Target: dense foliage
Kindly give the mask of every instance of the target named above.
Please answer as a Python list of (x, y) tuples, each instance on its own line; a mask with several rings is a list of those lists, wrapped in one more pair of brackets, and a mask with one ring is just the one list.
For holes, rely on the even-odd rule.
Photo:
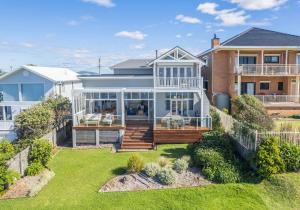
[(158, 165), (159, 163), (160, 167), (166, 167), (166, 166), (171, 164), (171, 161), (168, 159), (162, 156), (158, 159)]
[(210, 111), (210, 115), (212, 119), (212, 128), (214, 131), (223, 132), (224, 130), (223, 126), (221, 122), (221, 119), (219, 115), (216, 110), (216, 108), (211, 108)]
[(176, 172), (181, 174), (182, 173), (187, 170), (188, 166), (188, 162), (183, 159), (178, 159), (176, 160), (175, 160), (173, 164), (173, 168)]
[(160, 167), (157, 163), (149, 163), (145, 165), (144, 172), (147, 176), (152, 177), (156, 176), (157, 174), (161, 168)]
[(32, 162), (26, 169), (25, 171), (25, 175), (30, 176), (35, 176), (39, 174), (40, 174), (40, 173), (43, 169), (44, 168), (42, 164), (39, 162)]
[(243, 173), (245, 169), (243, 165), (243, 161), (236, 155), (232, 139), (227, 135), (223, 133), (215, 132), (211, 132), (204, 135), (203, 140), (191, 149), (193, 161), (195, 165), (201, 168), (203, 173), (209, 180), (214, 181), (220, 183), (226, 183), (239, 182)]
[(142, 158), (140, 156), (136, 155), (132, 155), (128, 160), (127, 165), (127, 169), (128, 171), (133, 173), (142, 171), (142, 170), (144, 167), (144, 162)]
[(14, 147), (13, 146), (9, 141), (5, 139), (0, 142), (0, 164), (8, 160), (13, 157), (13, 156), (15, 153)]
[(52, 146), (48, 140), (44, 139), (38, 139), (34, 141), (30, 149), (29, 157), (29, 161), (32, 163), (33, 162), (37, 162), (41, 163), (42, 166), (46, 166), (51, 157), (52, 150)]
[(176, 175), (174, 171), (172, 169), (168, 168), (163, 168), (158, 172), (157, 176), (161, 183), (165, 185), (170, 185), (174, 183), (175, 183), (176, 179)]
[(280, 153), (280, 149), (278, 145), (278, 139), (275, 137), (271, 137), (271, 138), (263, 140), (259, 146), (258, 149), (256, 156), (256, 164), (258, 168), (257, 172), (260, 176), (265, 178), (270, 177), (270, 176), (284, 171), (285, 169), (285, 165)]
[(49, 132), (52, 127), (54, 120), (54, 114), (52, 110), (51, 110), (49, 106), (45, 106), (42, 102), (42, 104), (38, 104), (18, 114), (15, 119), (15, 126), (17, 130), (18, 136), (21, 139), (34, 139), (42, 137), (42, 136), (48, 132)]
[(280, 152), (284, 162), (286, 170), (287, 171), (291, 172), (292, 171), (299, 171), (300, 169), (300, 147), (292, 144), (284, 144), (280, 146)]
[(232, 102), (234, 112), (233, 113), (233, 117), (239, 121), (244, 123), (244, 124), (250, 128), (261, 131), (262, 130), (271, 130), (273, 127), (273, 121), (269, 115), (261, 102), (253, 96), (249, 95), (243, 95), (235, 98)]

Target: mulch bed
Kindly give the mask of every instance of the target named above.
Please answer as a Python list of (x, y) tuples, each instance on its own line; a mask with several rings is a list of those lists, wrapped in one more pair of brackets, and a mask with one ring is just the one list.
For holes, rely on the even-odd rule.
[(204, 178), (199, 169), (195, 168), (189, 168), (187, 171), (181, 174), (176, 173), (176, 182), (171, 185), (165, 185), (161, 184), (157, 178), (151, 178), (142, 173), (134, 174), (127, 174), (116, 177), (109, 181), (103, 186), (101, 188), (98, 192), (116, 192), (137, 191), (153, 189), (176, 188), (188, 187), (203, 186), (208, 185), (212, 183)]
[(45, 169), (40, 175), (36, 176), (28, 176), (24, 177), (17, 181), (14, 185), (10, 187), (8, 191), (6, 191), (0, 199), (8, 199), (26, 197), (30, 197), (34, 196), (53, 178), (55, 174), (51, 171), (47, 169)]

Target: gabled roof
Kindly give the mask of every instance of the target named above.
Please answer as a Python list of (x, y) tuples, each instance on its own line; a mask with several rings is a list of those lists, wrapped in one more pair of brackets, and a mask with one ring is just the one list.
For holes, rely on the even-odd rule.
[(146, 69), (144, 68), (149, 69), (151, 68), (147, 64), (153, 60), (154, 59), (131, 59), (124, 61), (115, 65), (110, 68), (115, 69)]
[(79, 81), (77, 73), (69, 69), (65, 68), (50, 67), (46, 67), (34, 66), (25, 65), (20, 68), (6, 74), (1, 77), (0, 78), (1, 79), (5, 78), (9, 76), (14, 73), (23, 69), (27, 70), (35, 74), (40, 76), (53, 82), (57, 82), (74, 81)]
[(207, 50), (198, 55), (197, 57), (203, 56), (215, 50), (225, 48), (232, 48), (236, 47), (245, 48), (257, 48), (261, 47), (266, 48), (300, 48), (300, 36), (283, 33), (265, 29), (257, 28), (251, 28), (223, 42), (219, 46)]
[(248, 30), (222, 43), (221, 42), (221, 46), (285, 46), (283, 47), (290, 46), (300, 46), (300, 36), (293, 35), (269, 30), (258, 28), (252, 28)]
[(151, 61), (148, 65), (152, 65), (155, 61), (190, 61), (192, 60), (200, 62), (200, 60), (195, 56), (188, 52), (182, 48), (178, 46), (177, 46), (164, 53), (155, 59)]

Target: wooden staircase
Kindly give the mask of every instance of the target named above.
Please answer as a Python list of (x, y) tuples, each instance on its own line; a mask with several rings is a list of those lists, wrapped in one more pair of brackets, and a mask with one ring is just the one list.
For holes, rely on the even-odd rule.
[(124, 151), (129, 150), (127, 151), (138, 150), (148, 150), (153, 149), (153, 124), (148, 122), (149, 121), (135, 120), (137, 121), (133, 120), (131, 121), (127, 121), (126, 123), (126, 127), (125, 132), (121, 146), (121, 151), (124, 150)]

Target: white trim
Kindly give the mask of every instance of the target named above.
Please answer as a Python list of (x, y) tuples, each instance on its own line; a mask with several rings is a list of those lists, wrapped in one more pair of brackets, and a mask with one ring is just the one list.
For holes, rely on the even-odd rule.
[(264, 56), (277, 56), (281, 57), (283, 55), (281, 54), (264, 54)]
[(271, 81), (259, 81), (259, 83), (271, 83)]
[(77, 77), (82, 80), (86, 80), (84, 79), (91, 80), (99, 80), (112, 79), (116, 79), (120, 80), (125, 79), (153, 79), (153, 76), (128, 76), (124, 77), (126, 76), (114, 75), (116, 76), (104, 77), (99, 76), (91, 77), (79, 77), (81, 76)]

